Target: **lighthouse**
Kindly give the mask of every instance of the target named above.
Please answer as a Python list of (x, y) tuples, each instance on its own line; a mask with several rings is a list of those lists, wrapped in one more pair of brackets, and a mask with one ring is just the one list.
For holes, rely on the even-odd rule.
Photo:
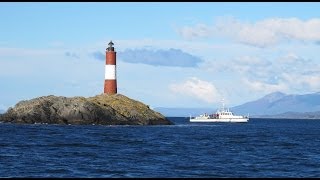
[(105, 74), (104, 93), (107, 94), (115, 94), (117, 93), (117, 89), (116, 72), (116, 53), (113, 46), (114, 44), (111, 40), (108, 45), (110, 46), (106, 49), (106, 57)]

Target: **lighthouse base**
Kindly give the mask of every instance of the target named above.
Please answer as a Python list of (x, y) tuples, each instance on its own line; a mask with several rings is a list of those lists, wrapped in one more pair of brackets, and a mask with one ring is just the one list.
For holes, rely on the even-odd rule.
[(117, 84), (116, 80), (105, 80), (104, 87), (104, 93), (107, 94), (117, 94)]

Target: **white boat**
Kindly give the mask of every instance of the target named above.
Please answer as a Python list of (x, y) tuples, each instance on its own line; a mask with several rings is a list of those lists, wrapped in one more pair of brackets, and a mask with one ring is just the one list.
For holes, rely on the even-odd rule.
[(206, 113), (192, 118), (190, 114), (190, 122), (233, 122), (244, 123), (248, 122), (249, 118), (249, 114), (248, 116), (236, 115), (234, 115), (228, 108), (224, 108), (224, 103), (222, 107), (222, 108), (217, 110), (216, 113), (212, 114), (208, 114)]

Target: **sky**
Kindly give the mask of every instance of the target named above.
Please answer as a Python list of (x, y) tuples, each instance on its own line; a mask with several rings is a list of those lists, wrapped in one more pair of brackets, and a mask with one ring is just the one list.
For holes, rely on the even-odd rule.
[(288, 94), (305, 94), (319, 92), (320, 84), (320, 2), (281, 2), (169, 2), (19, 2), (0, 3), (0, 20), (1, 24), (0, 43), (0, 109), (6, 109), (13, 106), (20, 101), (50, 95), (71, 97), (78, 96), (91, 97), (103, 93), (104, 81), (105, 51), (111, 39), (117, 53), (117, 79), (118, 93), (147, 104), (152, 108), (159, 107), (204, 108), (219, 107), (223, 99), (227, 106), (234, 106), (258, 99), (270, 93), (278, 91)]

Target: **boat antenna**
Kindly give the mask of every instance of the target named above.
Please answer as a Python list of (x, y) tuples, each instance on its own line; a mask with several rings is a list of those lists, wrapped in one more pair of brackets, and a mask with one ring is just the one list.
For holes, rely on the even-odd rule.
[(224, 112), (224, 107), (225, 103), (224, 105), (224, 99), (222, 99), (222, 109)]

